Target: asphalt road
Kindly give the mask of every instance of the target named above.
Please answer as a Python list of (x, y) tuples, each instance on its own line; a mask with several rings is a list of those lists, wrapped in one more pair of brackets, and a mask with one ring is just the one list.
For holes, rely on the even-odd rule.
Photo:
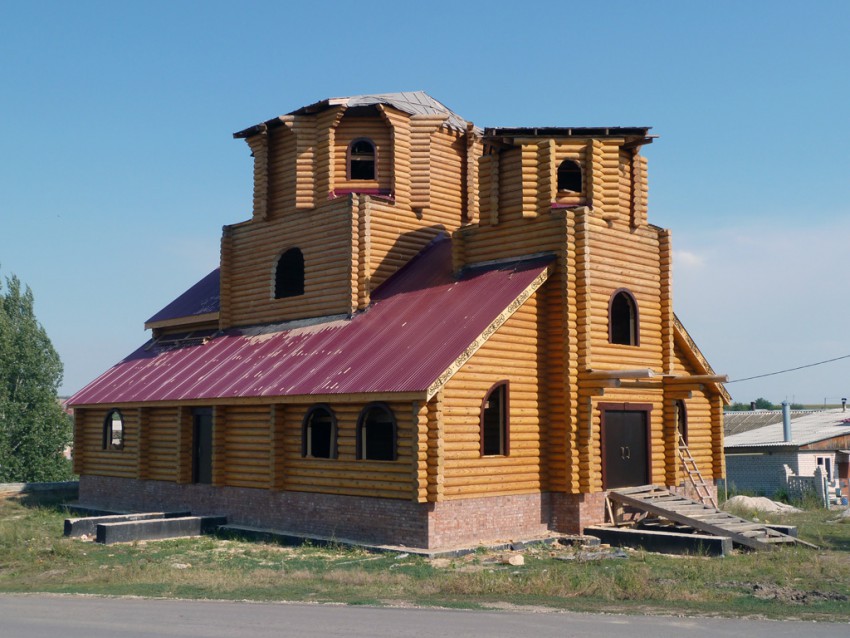
[(620, 638), (683, 638), (724, 637), (769, 638), (798, 637), (814, 638), (850, 635), (850, 625), (803, 622), (784, 622), (579, 614), (551, 612), (543, 613), (502, 611), (490, 612), (424, 609), (377, 608), (335, 605), (158, 600), (68, 596), (21, 595), (0, 595), (0, 638), (127, 638), (150, 637), (258, 638), (297, 636), (301, 638), (336, 636), (346, 637), (511, 638), (587, 637)]

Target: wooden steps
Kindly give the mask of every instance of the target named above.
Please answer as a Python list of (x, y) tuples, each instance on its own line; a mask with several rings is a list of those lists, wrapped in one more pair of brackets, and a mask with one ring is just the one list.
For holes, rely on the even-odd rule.
[[(664, 488), (652, 485), (624, 488), (609, 491), (608, 501), (624, 506), (642, 511), (664, 521), (669, 521), (678, 531), (684, 527), (718, 536), (727, 536), (736, 544), (754, 549), (772, 549), (778, 545), (794, 543), (812, 547), (816, 546), (775, 530), (768, 526), (740, 518), (708, 505), (675, 494)], [(653, 520), (650, 524), (656, 529), (663, 525)]]

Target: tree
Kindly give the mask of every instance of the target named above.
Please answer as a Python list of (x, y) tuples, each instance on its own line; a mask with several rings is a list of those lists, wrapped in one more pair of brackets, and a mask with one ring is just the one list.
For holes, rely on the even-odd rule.
[(63, 374), (63, 366), (44, 329), (34, 315), (34, 297), (28, 286), (23, 289), (17, 276), (6, 277), (6, 291), (0, 281), (0, 482), (19, 481), (29, 482), (66, 480), (72, 476), (71, 464), (63, 455), (72, 438), (72, 422), (59, 403), (57, 393)]

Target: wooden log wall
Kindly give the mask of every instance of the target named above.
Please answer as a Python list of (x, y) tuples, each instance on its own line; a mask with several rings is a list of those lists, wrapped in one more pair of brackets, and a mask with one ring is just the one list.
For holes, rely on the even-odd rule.
[[(440, 455), (432, 456), (431, 423), (438, 417), (438, 411), (424, 402), (388, 401), (398, 423), (398, 458), (394, 461), (356, 460), (356, 428), (359, 415), (364, 402), (330, 404), (338, 420), (338, 459), (302, 458), (302, 421), (312, 403), (270, 404), (245, 403), (215, 406), (213, 420), (213, 485), (420, 500), (438, 499), (438, 492), (429, 491), (429, 473), (439, 472)], [(76, 449), (80, 473), (186, 483), (192, 480), (193, 429), (192, 410), (189, 406), (164, 407), (121, 407), (125, 425), (125, 445), (123, 450), (101, 450), (103, 420), (108, 410), (89, 408), (76, 410)], [(139, 414), (145, 422), (145, 450), (139, 450)]]
[[(273, 217), (282, 215), (297, 208), (313, 208), (305, 205), (314, 201), (312, 196), (304, 198), (304, 192), (298, 198), (296, 188), (297, 178), (303, 178), (301, 163), (302, 159), (298, 152), (299, 148), (303, 143), (303, 139), (297, 139), (293, 129), (288, 127), (282, 127), (271, 130), (269, 134), (268, 165), (268, 216)], [(312, 174), (309, 179), (309, 188), (313, 188), (314, 180)], [(311, 129), (308, 136), (311, 140), (316, 133)], [(254, 219), (258, 217), (256, 209)], [(255, 167), (257, 161), (255, 151)], [(255, 194), (258, 189), (255, 184)]]
[(309, 406), (287, 406), (285, 415), (284, 456), (285, 477), (284, 486), (286, 490), (357, 496), (370, 496), (388, 498), (417, 499), (418, 488), (414, 479), (414, 469), (418, 462), (414, 464), (413, 449), (413, 437), (418, 435), (414, 428), (412, 403), (408, 402), (388, 402), (398, 423), (398, 459), (393, 461), (356, 460), (356, 433), (357, 421), (364, 404), (330, 404), (336, 416), (338, 431), (337, 439), (338, 459), (301, 458), (301, 435), (302, 421)]
[[(555, 144), (554, 157), (550, 169), (549, 181), (551, 185), (550, 202), (555, 202), (562, 205), (571, 206), (581, 206), (588, 203), (588, 194), (592, 178), (590, 172), (592, 168), (590, 161), (592, 144), (584, 140), (557, 140)], [(582, 191), (575, 193), (558, 192), (557, 187), (557, 170), (561, 163), (568, 159), (578, 164), (582, 172)]]
[[(373, 117), (353, 116), (349, 114), (344, 115), (336, 128), (334, 139), (333, 166), (334, 179), (332, 188), (337, 189), (366, 188), (393, 190), (393, 156), (392, 133), (390, 124), (376, 111)], [(347, 180), (347, 148), (353, 140), (363, 137), (368, 138), (376, 145), (376, 180), (371, 181), (359, 180)], [(325, 197), (330, 189), (324, 189)], [(317, 184), (321, 196), (322, 188)], [(322, 124), (318, 125), (322, 131)]]
[(75, 409), (75, 438), (74, 443), (75, 471), (81, 473), (128, 478), (134, 478), (136, 474), (136, 460), (138, 449), (138, 412), (132, 409), (121, 409), (124, 431), (123, 450), (103, 449), (104, 420), (110, 409), (104, 408)]
[(233, 405), (226, 407), (224, 435), (225, 446), (224, 459), (226, 466), (226, 485), (253, 488), (266, 488), (271, 484), (272, 462), (270, 453), (271, 447), (271, 431), (272, 417), (270, 405)]
[[(346, 197), (326, 203), (320, 207), (273, 219), (228, 227), (225, 233), (222, 250), (229, 258), (222, 261), (222, 281), (227, 283), (222, 288), (222, 327), (268, 323), (351, 312), (352, 219), (350, 198)], [(305, 272), (305, 294), (300, 296), (280, 299), (274, 299), (274, 278), (278, 258), (287, 248), (298, 247), (304, 256)]]
[(385, 105), (378, 105), (378, 109), (384, 119), (389, 126), (391, 131), (390, 147), (392, 152), (390, 171), (391, 185), (390, 189), (397, 205), (407, 208), (411, 208), (411, 154), (412, 148), (410, 118), (407, 114)]
[[(540, 396), (545, 392), (539, 372), (545, 355), (545, 334), (541, 331), (540, 314), (542, 308), (536, 293), (505, 322), (444, 387), (442, 405), (444, 440), (444, 497), (452, 499), (535, 492), (541, 490), (546, 483), (546, 469), (543, 462), (546, 438), (542, 431), (542, 416), (546, 412)], [(480, 453), (480, 416), (482, 402), (487, 392), (494, 384), (504, 380), (509, 381), (509, 455), (482, 457)]]
[(146, 475), (148, 479), (177, 482), (178, 478), (178, 471), (179, 459), (178, 455), (179, 407), (165, 407), (163, 408), (150, 408), (146, 409), (147, 432), (145, 437), (146, 441), (147, 469)]
[(448, 222), (448, 233), (460, 226), (460, 217), (456, 214), (453, 220), (443, 219), (434, 209), (425, 209), (419, 217), (414, 211), (398, 205), (369, 198), (365, 198), (366, 215), (369, 220), (368, 234), (362, 239), (369, 246), (369, 291), (373, 290), (400, 268), (425, 247), (432, 239), (445, 230)]
[[(593, 213), (590, 217), (589, 247), (590, 291), (588, 302), (592, 331), (590, 340), (593, 369), (610, 369), (650, 368), (658, 372), (663, 371), (662, 342), (662, 329), (661, 268), (658, 231), (650, 226), (632, 230), (627, 221), (621, 218), (609, 224)], [(612, 294), (620, 288), (627, 288), (635, 298), (638, 309), (639, 333), (639, 346), (609, 344), (609, 306)]]
[[(688, 429), (688, 445), (705, 479), (718, 479), (725, 476), (725, 465), (723, 449), (723, 408), (722, 397), (703, 385), (689, 386), (691, 396), (685, 399)], [(680, 376), (699, 374), (703, 372), (695, 368), (688, 355), (679, 344), (675, 344), (674, 353), (673, 374)]]

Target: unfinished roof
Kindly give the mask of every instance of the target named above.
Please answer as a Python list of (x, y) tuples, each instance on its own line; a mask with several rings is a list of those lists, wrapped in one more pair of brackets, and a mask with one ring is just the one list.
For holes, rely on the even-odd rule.
[(370, 307), (352, 318), (239, 329), (187, 339), (186, 345), (174, 340), (162, 345), (146, 344), (69, 399), (69, 405), (85, 405), (259, 397), (361, 394), (366, 393), (422, 393), (432, 395), (545, 280), (550, 257), (511, 261), (468, 269), (455, 278), (451, 271), (451, 240), (442, 236), (374, 291)]
[(841, 410), (827, 410), (815, 412), (793, 419), (791, 423), (791, 442), (784, 441), (782, 421), (774, 423), (755, 429), (726, 437), (724, 446), (727, 448), (765, 447), (770, 446), (792, 447), (802, 446), (836, 437), (850, 435), (850, 412), (845, 412)]
[(489, 127), (484, 129), (484, 136), (489, 142), (513, 145), (516, 139), (539, 138), (621, 138), (626, 140), (624, 147), (637, 147), (652, 143), (657, 136), (649, 136), (650, 127)]
[[(467, 131), (467, 121), (438, 101), (422, 91), (359, 95), (346, 97), (330, 98), (302, 107), (287, 114), (290, 115), (304, 115), (316, 113), (335, 106), (358, 107), (375, 106), (381, 104), (389, 106), (411, 115), (420, 115), (443, 116), (447, 118), (445, 124), (451, 128), (460, 131)], [(236, 138), (247, 137), (259, 131), (265, 126), (275, 126), (281, 124), (278, 118), (268, 121), (261, 125), (254, 126), (234, 134)]]

